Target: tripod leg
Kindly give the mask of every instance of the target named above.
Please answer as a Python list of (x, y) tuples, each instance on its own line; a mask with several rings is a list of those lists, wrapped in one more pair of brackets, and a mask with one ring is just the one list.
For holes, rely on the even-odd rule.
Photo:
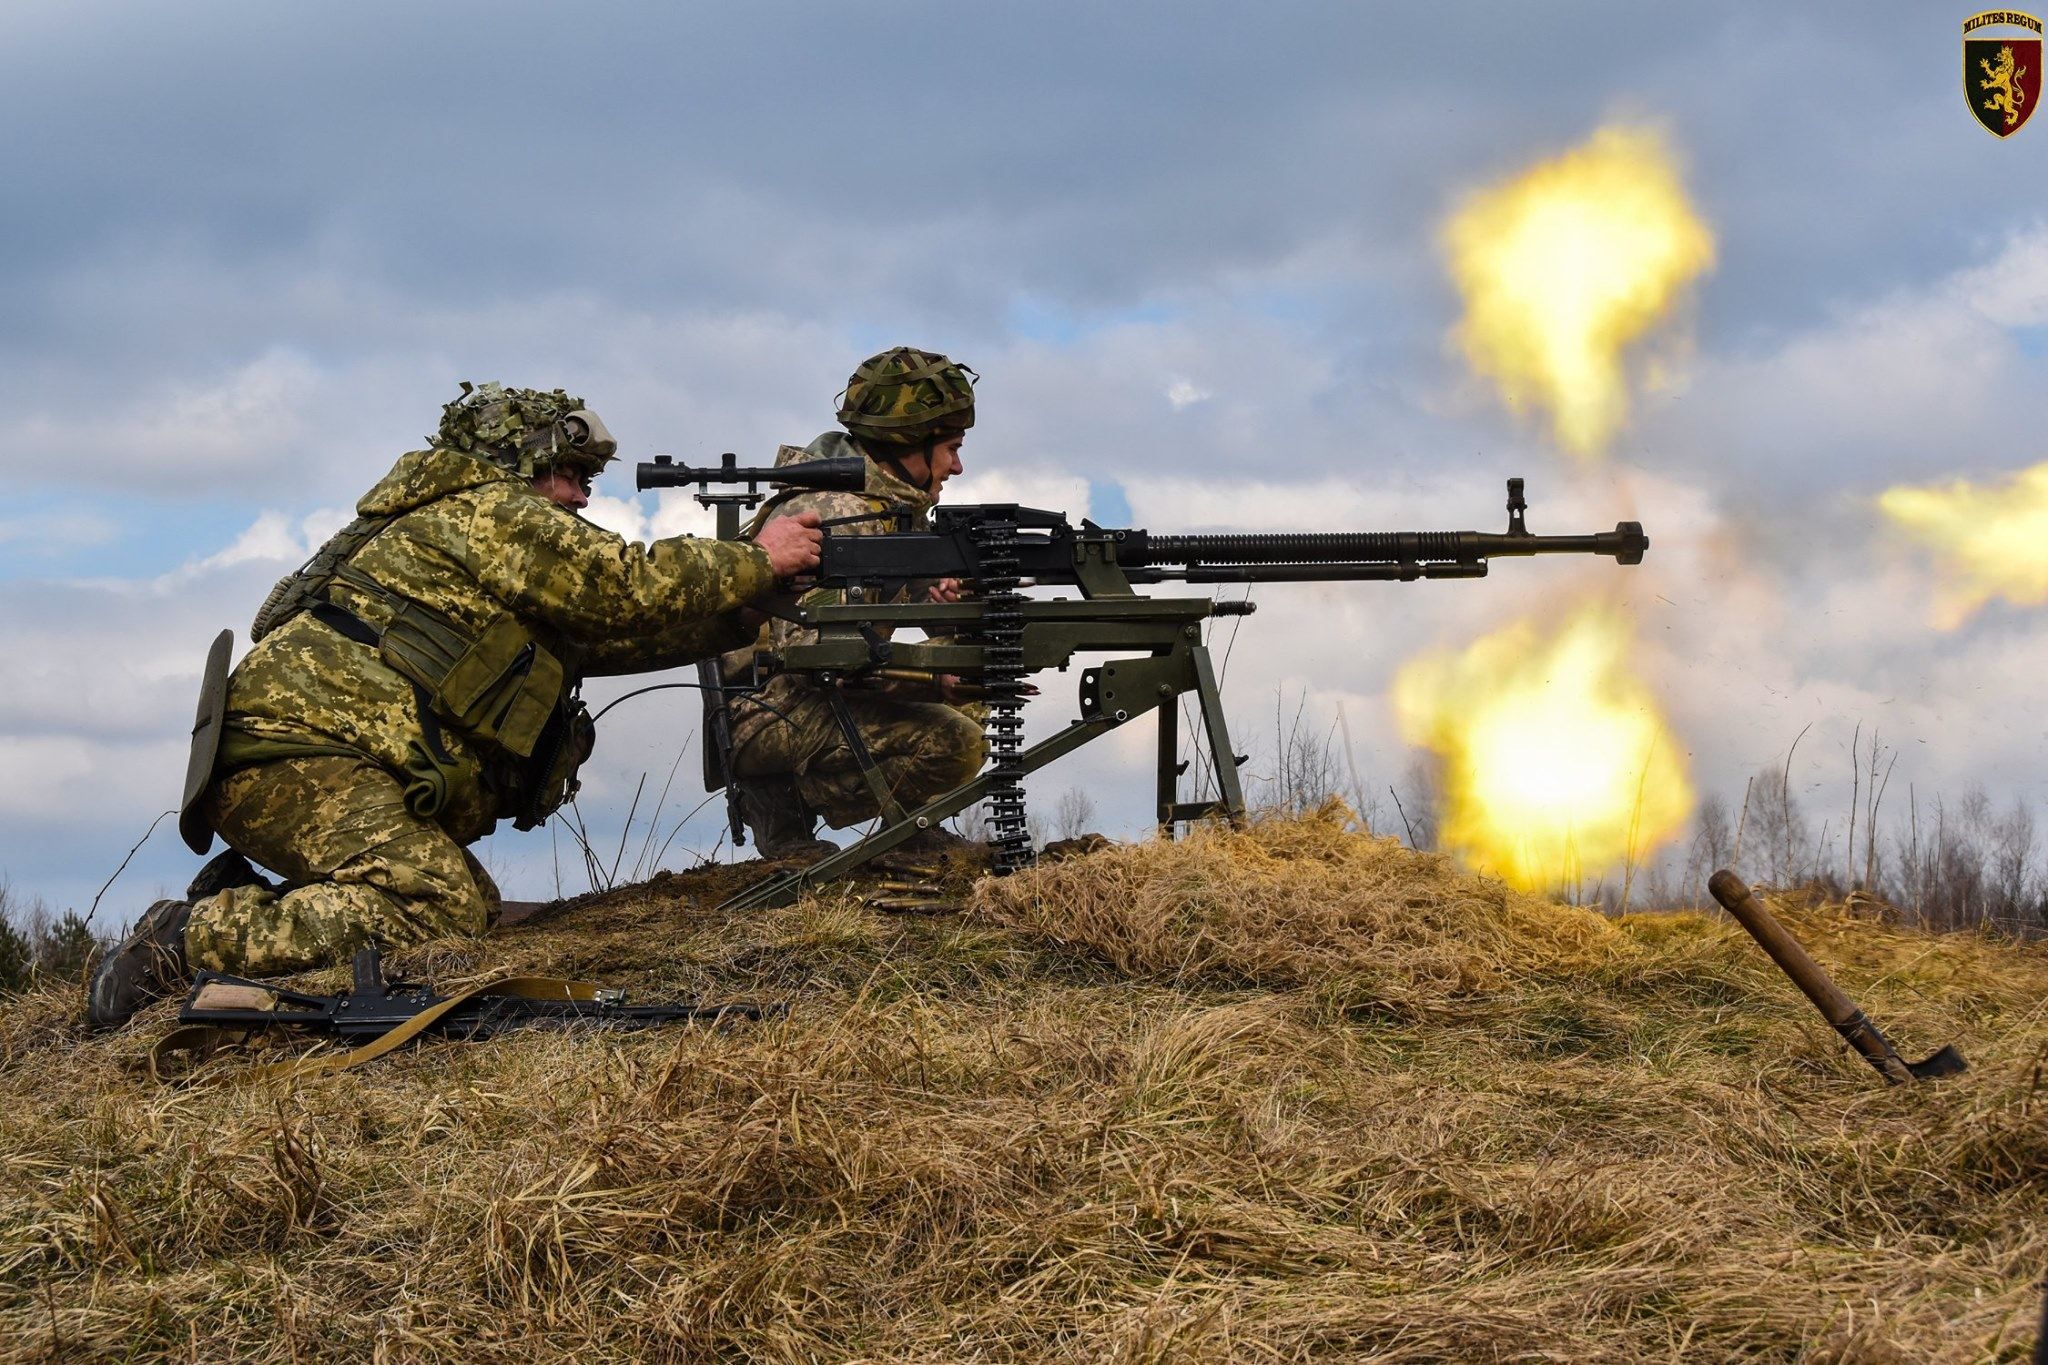
[(886, 824), (896, 824), (904, 819), (904, 812), (869, 750), (840, 688), (831, 684), (822, 689), (845, 741), (871, 793), (875, 796), (880, 814)]
[(1177, 826), (1174, 810), (1178, 800), (1178, 778), (1180, 769), (1177, 757), (1179, 720), (1178, 696), (1167, 700), (1157, 708), (1158, 759), (1156, 800), (1158, 825), (1161, 837), (1170, 841), (1174, 838)]
[(1195, 644), (1190, 651), (1195, 672), (1197, 697), (1216, 773), (1221, 811), (1234, 825), (1243, 821), (1246, 811), (1236, 760), (1228, 734), (1219, 691), (1207, 646)]

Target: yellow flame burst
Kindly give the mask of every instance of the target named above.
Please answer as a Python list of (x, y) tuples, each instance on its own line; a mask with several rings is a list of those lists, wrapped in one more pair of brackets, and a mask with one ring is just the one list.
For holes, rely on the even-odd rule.
[(1461, 651), (1425, 655), (1403, 666), (1394, 683), (1393, 698), (1404, 737), (1436, 754), (1443, 764), (1439, 843), (1468, 863), (1530, 891), (1564, 886), (1630, 863), (1680, 833), (1695, 798), (1681, 753), (1647, 687), (1627, 669), (1633, 634), (1623, 619), (1608, 608), (1587, 605), (1548, 638), (1526, 621), (1482, 638)]
[(2042, 463), (1995, 483), (1979, 484), (1960, 479), (1944, 485), (1890, 488), (1879, 497), (1880, 509), (1910, 537), (1934, 550), (1944, 581), (1944, 592), (1936, 608), (1936, 625), (1947, 630), (1959, 625), (1996, 596), (2023, 607), (2048, 604), (2048, 463)]
[(1622, 351), (1670, 312), (1681, 290), (1714, 263), (1714, 237), (1689, 204), (1669, 144), (1652, 128), (1609, 127), (1598, 131), (1587, 144), (1470, 197), (1443, 229), (1445, 249), (1466, 310), (1455, 337), (1475, 371), (1492, 379), (1512, 408), (1538, 402), (1550, 410), (1557, 442), (1583, 459), (1599, 455), (1625, 418), (1628, 404)]

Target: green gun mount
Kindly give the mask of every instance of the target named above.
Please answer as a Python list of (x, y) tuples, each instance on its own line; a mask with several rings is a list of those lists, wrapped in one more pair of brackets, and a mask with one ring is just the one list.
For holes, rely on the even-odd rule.
[[(723, 903), (722, 910), (788, 905), (805, 891), (845, 875), (980, 800), (988, 805), (994, 870), (999, 876), (1030, 862), (1020, 779), (1136, 718), (1157, 710), (1156, 820), (1170, 839), (1179, 822), (1219, 816), (1238, 822), (1246, 812), (1238, 770), (1245, 757), (1233, 752), (1202, 623), (1214, 617), (1251, 614), (1252, 602), (1140, 594), (1135, 586), (1173, 580), (1200, 583), (1483, 578), (1491, 558), (1563, 554), (1606, 555), (1625, 565), (1639, 564), (1649, 544), (1640, 523), (1622, 522), (1610, 533), (1541, 537), (1526, 530), (1522, 479), (1509, 479), (1507, 532), (1399, 532), (1166, 535), (1068, 522), (1062, 514), (1005, 504), (936, 508), (925, 526), (905, 511), (893, 531), (867, 535), (827, 534), (812, 586), (840, 590), (840, 603), (787, 608), (787, 617), (815, 630), (818, 638), (756, 660), (756, 681), (777, 671), (805, 673), (821, 687), (882, 814), (879, 827), (852, 845), (803, 868), (769, 878)], [(979, 683), (989, 709), (990, 764), (979, 776), (911, 810), (901, 806), (867, 751), (840, 689), (885, 671), (959, 675)], [(1025, 674), (1067, 666), (1082, 653), (1121, 656), (1081, 670), (1078, 715), (1058, 732), (1025, 748), (1020, 734)], [(1180, 800), (1179, 700), (1193, 693), (1218, 792), (1212, 800)], [(890, 601), (911, 583), (949, 577), (967, 582), (976, 595), (955, 603)], [(1077, 587), (1079, 599), (1025, 597), (1021, 587)], [(897, 643), (876, 627), (921, 627), (928, 639)]]
[[(715, 513), (717, 539), (734, 541), (740, 534), (739, 512), (756, 508), (768, 495), (763, 486), (859, 492), (866, 484), (866, 461), (856, 455), (766, 467), (738, 467), (736, 453), (726, 452), (717, 466), (694, 467), (676, 463), (671, 456), (659, 455), (636, 466), (637, 491), (697, 485), (694, 501)], [(718, 660), (710, 658), (697, 664), (703, 718), (702, 769), (707, 793), (725, 789), (727, 828), (736, 848), (745, 844), (746, 832), (738, 792), (729, 772), (731, 743), (726, 691)], [(713, 485), (745, 484), (743, 491), (712, 492)]]

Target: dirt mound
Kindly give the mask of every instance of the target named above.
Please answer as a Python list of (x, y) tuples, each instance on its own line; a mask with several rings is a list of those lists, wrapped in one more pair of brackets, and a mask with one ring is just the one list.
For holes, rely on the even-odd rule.
[(975, 910), (989, 922), (1021, 929), (1052, 944), (1091, 952), (1122, 972), (1183, 982), (1290, 988), (1318, 986), (1345, 998), (1423, 1010), (1433, 1001), (1496, 991), (1511, 981), (1587, 968), (1629, 953), (1630, 941), (1602, 916), (1537, 900), (1463, 870), (1447, 857), (1411, 851), (1394, 840), (1351, 832), (1352, 813), (1335, 801), (1304, 819), (1261, 819), (1240, 830), (1220, 825), (1201, 828), (1185, 840), (1110, 847), (1082, 859), (1047, 864), (977, 887)]
[(1336, 813), (1091, 854), (980, 889), (967, 919), (879, 917), (843, 895), (731, 920), (709, 909), (742, 873), (671, 876), (476, 940), (400, 955), (397, 968), (448, 984), (492, 966), (605, 979), (651, 995), (788, 1000), (787, 1020), (717, 1029), (519, 1034), (410, 1051), (356, 1072), (286, 1085), (166, 1090), (123, 1069), (167, 1023), (167, 1009), (110, 1039), (83, 1036), (74, 999), (47, 992), (0, 1005), (0, 1356), (905, 1360), (2019, 1358), (2030, 1343), (2048, 1245), (2048, 1138), (2038, 1090), (2048, 1047), (2048, 949), (1875, 926), (1828, 907), (1780, 906), (1788, 921), (1909, 1051), (1957, 1040), (1973, 1070), (1939, 1086), (1885, 1089), (1727, 924), (1691, 915), (1608, 920), (1514, 895), (1445, 863), (1347, 832)]

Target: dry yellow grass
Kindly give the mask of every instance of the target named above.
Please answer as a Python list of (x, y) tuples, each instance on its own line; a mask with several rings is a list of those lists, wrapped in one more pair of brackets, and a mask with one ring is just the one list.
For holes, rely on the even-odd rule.
[(731, 872), (665, 879), (493, 937), (404, 955), (401, 965), (446, 983), (495, 963), (617, 981), (640, 993), (788, 999), (790, 1019), (717, 1031), (531, 1033), (415, 1051), (342, 1076), (268, 1087), (168, 1090), (128, 1074), (169, 1011), (111, 1039), (82, 1038), (73, 999), (47, 992), (0, 1006), (0, 1353), (8, 1356), (865, 1360), (2018, 1360), (2030, 1349), (2048, 1246), (2048, 1132), (2038, 1091), (2048, 1046), (2048, 950), (1965, 935), (1923, 936), (1779, 901), (1788, 922), (1910, 1053), (1956, 1039), (1974, 1069), (1943, 1085), (1885, 1089), (1731, 925), (1692, 915), (1611, 920), (1531, 899), (1345, 828), (1334, 812), (1099, 853), (980, 887), (967, 919), (886, 919), (837, 898), (723, 923), (706, 909)]

